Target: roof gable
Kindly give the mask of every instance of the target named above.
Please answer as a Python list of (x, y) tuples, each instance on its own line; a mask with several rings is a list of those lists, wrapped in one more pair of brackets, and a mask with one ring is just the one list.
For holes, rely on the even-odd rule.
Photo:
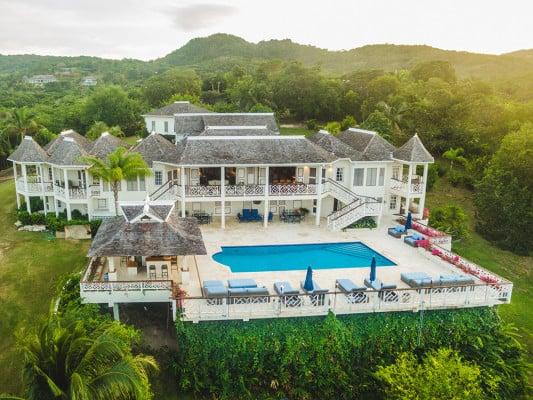
[(357, 128), (350, 128), (338, 134), (338, 138), (342, 141), (363, 154), (363, 160), (372, 161), (381, 161), (390, 160), (390, 155), (395, 149), (395, 147), (379, 135), (377, 132), (365, 130)]
[(435, 162), (433, 156), (429, 153), (416, 133), (416, 134), (403, 145), (393, 152), (393, 157), (399, 160), (411, 162), (431, 163)]
[(179, 143), (175, 145), (161, 135), (160, 134), (152, 133), (141, 141), (130, 150), (132, 151), (140, 153), (143, 158), (149, 166), (152, 166), (153, 162), (156, 161), (172, 163), (177, 163), (179, 160), (182, 145)]
[(88, 152), (94, 144), (92, 142), (82, 135), (78, 133), (73, 130), (65, 130), (60, 133), (57, 137), (45, 146), (45, 150), (50, 154), (55, 151), (54, 149), (64, 138), (69, 137), (78, 143), (84, 150)]
[(55, 145), (51, 154), (48, 160), (49, 163), (59, 165), (79, 165), (81, 166), (89, 164), (81, 159), (89, 155), (89, 153), (73, 138), (69, 137), (65, 137), (59, 141), (57, 145)]
[(33, 163), (44, 162), (48, 160), (48, 156), (44, 149), (35, 141), (29, 136), (25, 136), (21, 143), (17, 148), (8, 158), (8, 160), (18, 162), (22, 162)]
[(97, 140), (93, 144), (90, 151), (90, 154), (99, 158), (104, 159), (111, 153), (119, 147), (127, 148), (128, 146), (127, 144), (117, 137), (107, 132), (103, 132)]
[(333, 154), (339, 158), (348, 158), (353, 161), (359, 161), (363, 159), (363, 156), (361, 152), (353, 148), (346, 143), (342, 141), (336, 137), (330, 134), (326, 131), (320, 130), (320, 131), (308, 137), (308, 139), (325, 150)]

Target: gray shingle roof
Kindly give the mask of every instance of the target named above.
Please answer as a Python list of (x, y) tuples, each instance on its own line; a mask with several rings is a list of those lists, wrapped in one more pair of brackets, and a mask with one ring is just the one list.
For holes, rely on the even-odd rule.
[(202, 115), (196, 114), (191, 115), (182, 115), (175, 117), (175, 133), (185, 135), (197, 134), (201, 133), (204, 129), (204, 123)]
[(200, 133), (200, 136), (260, 136), (277, 135), (280, 133), (272, 131), (265, 126), (260, 126), (240, 127), (223, 126), (219, 127), (207, 127), (204, 131)]
[(89, 153), (92, 155), (102, 159), (105, 159), (108, 155), (119, 147), (129, 148), (127, 144), (118, 138), (112, 135), (105, 131), (93, 144)]
[(87, 163), (82, 161), (81, 158), (89, 155), (88, 151), (85, 150), (83, 146), (78, 143), (74, 138), (66, 137), (61, 140), (54, 146), (52, 151), (48, 160), (49, 163), (59, 165), (77, 165), (81, 166), (88, 165)]
[(44, 149), (36, 142), (30, 136), (25, 136), (21, 143), (17, 148), (8, 158), (8, 160), (18, 162), (36, 163), (41, 162), (47, 161), (48, 156)]
[(213, 113), (202, 116), (205, 127), (214, 126), (266, 126), (270, 131), (278, 132), (279, 130), (273, 113)]
[(172, 163), (177, 163), (180, 156), (181, 143), (173, 144), (161, 135), (153, 133), (147, 137), (133, 147), (130, 151), (139, 152), (149, 166), (152, 166), (153, 162), (156, 161)]
[(335, 159), (332, 155), (320, 147), (303, 137), (276, 136), (240, 137), (192, 137), (187, 139), (180, 159), (180, 165), (216, 165), (220, 164), (233, 165), (276, 164), (283, 165), (287, 164), (324, 163)]
[[(151, 215), (153, 215), (165, 221), (168, 218), (173, 206), (172, 205), (150, 204), (148, 211)], [(124, 215), (128, 221), (130, 221), (144, 213), (144, 205), (120, 205)]]
[(383, 161), (390, 160), (390, 155), (395, 149), (395, 147), (384, 139), (378, 133), (371, 131), (355, 128), (350, 128), (340, 133), (337, 137), (346, 144), (347, 144), (354, 149), (357, 150), (363, 154), (363, 160), (372, 161)]
[(393, 152), (393, 156), (395, 159), (412, 162), (430, 163), (434, 163), (434, 158), (427, 150), (420, 139), (416, 133), (411, 139), (410, 139), (403, 145)]
[(85, 137), (78, 133), (73, 130), (67, 130), (62, 132), (53, 140), (45, 146), (45, 150), (50, 154), (54, 151), (54, 149), (65, 137), (69, 137), (75, 140), (78, 144), (82, 146), (84, 150), (88, 152), (92, 148), (93, 143)]
[(122, 216), (114, 217), (103, 221), (92, 243), (88, 253), (89, 257), (100, 256), (147, 256), (198, 255), (205, 255), (206, 251), (202, 236), (195, 218), (180, 218), (174, 209), (165, 222), (142, 222), (130, 223)]
[(177, 113), (183, 114), (192, 113), (210, 113), (211, 111), (192, 104), (187, 101), (178, 101), (173, 103), (151, 111), (144, 115), (161, 116), (172, 116)]
[(339, 158), (348, 158), (353, 161), (358, 161), (363, 160), (363, 154), (359, 151), (353, 148), (344, 142), (332, 135), (326, 132), (320, 131), (308, 137), (308, 141), (309, 140), (321, 147), (327, 151), (333, 154)]

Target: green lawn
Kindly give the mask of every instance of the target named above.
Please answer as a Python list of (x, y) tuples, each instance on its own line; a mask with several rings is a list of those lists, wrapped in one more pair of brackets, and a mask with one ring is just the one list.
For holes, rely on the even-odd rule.
[(141, 139), (139, 136), (128, 136), (121, 139), (129, 145), (135, 145), (138, 140)]
[(533, 360), (533, 320), (531, 312), (533, 305), (533, 281), (531, 275), (531, 271), (533, 264), (533, 257), (521, 256), (500, 249), (484, 239), (474, 231), (474, 218), (475, 212), (473, 202), (473, 192), (465, 189), (453, 187), (444, 179), (439, 179), (432, 190), (428, 194), (426, 203), (429, 209), (445, 205), (452, 204), (462, 207), (469, 217), (470, 235), (468, 239), (453, 244), (453, 250), (459, 254), (500, 275), (512, 281), (514, 285), (511, 304), (498, 307), (499, 312), (503, 319), (514, 324), (519, 330), (521, 341), (527, 347), (529, 358)]
[(80, 242), (57, 240), (48, 241), (44, 233), (17, 232), (14, 227), (15, 195), (13, 180), (0, 182), (0, 333), (0, 393), (5, 392), (21, 394), (20, 357), (15, 348), (15, 334), (23, 334), (23, 329), (32, 327), (48, 313), (58, 278), (62, 275), (83, 268), (86, 262), (85, 255), (89, 245), (88, 241)]

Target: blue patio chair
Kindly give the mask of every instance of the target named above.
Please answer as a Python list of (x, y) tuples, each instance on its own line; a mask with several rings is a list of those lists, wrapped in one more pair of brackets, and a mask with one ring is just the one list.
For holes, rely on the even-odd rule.
[(426, 239), (421, 235), (417, 233), (413, 233), (412, 235), (406, 236), (403, 239), (405, 243), (413, 247), (418, 247), (417, 241)]
[(404, 226), (396, 226), (398, 227), (393, 227), (388, 229), (388, 234), (396, 238), (401, 238), (402, 235), (407, 234), (407, 232)]

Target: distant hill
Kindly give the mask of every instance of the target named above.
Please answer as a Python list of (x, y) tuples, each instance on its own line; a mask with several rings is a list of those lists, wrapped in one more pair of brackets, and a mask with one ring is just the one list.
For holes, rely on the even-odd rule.
[(533, 50), (524, 50), (502, 55), (492, 55), (444, 50), (424, 45), (397, 45), (385, 44), (369, 45), (345, 51), (331, 51), (311, 46), (297, 44), (288, 39), (263, 41), (256, 44), (248, 42), (239, 37), (226, 34), (215, 34), (210, 36), (191, 40), (187, 44), (156, 61), (175, 66), (196, 65), (220, 59), (226, 61), (232, 58), (253, 60), (270, 59), (297, 60), (308, 65), (320, 64), (325, 71), (340, 74), (363, 69), (380, 69), (391, 71), (411, 67), (421, 61), (442, 60), (451, 62), (460, 77), (475, 77), (489, 80), (504, 79), (517, 75), (522, 75), (527, 71), (533, 71)]
[(62, 68), (75, 68), (82, 73), (111, 74), (128, 71), (127, 77), (140, 79), (173, 66), (191, 66), (211, 70), (219, 68), (223, 65), (227, 67), (244, 62), (278, 59), (285, 60), (296, 60), (308, 65), (320, 65), (326, 73), (341, 74), (364, 69), (380, 69), (388, 71), (409, 68), (422, 61), (437, 60), (450, 61), (460, 77), (474, 77), (492, 81), (506, 81), (514, 77), (528, 75), (533, 71), (533, 50), (523, 50), (501, 55), (492, 55), (444, 50), (424, 45), (397, 45), (385, 44), (369, 45), (344, 51), (331, 51), (312, 46), (295, 43), (288, 39), (263, 41), (255, 44), (236, 36), (225, 34), (215, 34), (207, 37), (193, 39), (180, 48), (161, 58), (147, 62), (129, 59), (119, 60), (110, 60), (94, 57), (63, 57), (28, 55), (0, 55), (0, 73), (34, 74), (53, 73)]

